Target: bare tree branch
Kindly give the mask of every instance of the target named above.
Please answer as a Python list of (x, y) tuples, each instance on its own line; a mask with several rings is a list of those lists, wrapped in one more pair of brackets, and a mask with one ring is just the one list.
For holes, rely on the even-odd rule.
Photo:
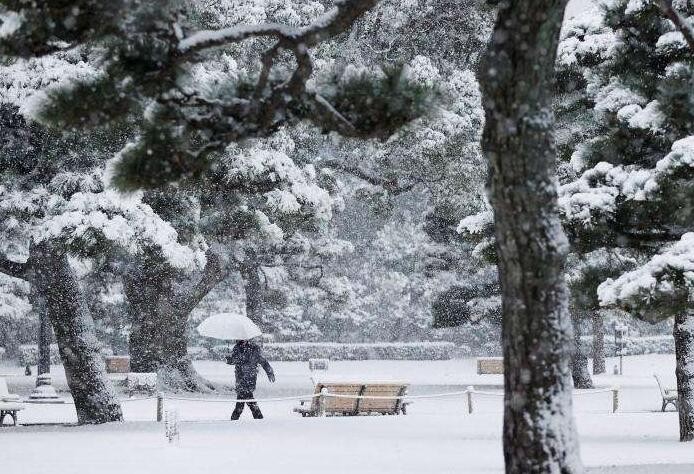
[(355, 126), (343, 115), (338, 111), (324, 98), (321, 95), (317, 94), (315, 96), (315, 101), (322, 106), (335, 117), (337, 118), (337, 122), (347, 128), (351, 132), (355, 130)]
[(269, 75), (275, 59), (280, 49), (279, 42), (265, 52), (261, 60), (262, 66), (257, 85), (254, 94), (254, 98), (256, 99), (260, 98), (267, 85)]
[(668, 18), (672, 21), (675, 26), (683, 35), (693, 53), (694, 53), (694, 29), (682, 15), (673, 8), (672, 0), (661, 0), (660, 4), (662, 10)]
[(4, 255), (0, 255), (0, 272), (15, 278), (25, 279), (29, 269), (30, 264), (17, 262), (7, 259)]
[(219, 256), (212, 252), (207, 252), (207, 261), (200, 280), (188, 289), (175, 295), (173, 299), (177, 302), (177, 309), (179, 313), (187, 316), (210, 291), (226, 277), (227, 273), (222, 267)]
[(392, 195), (398, 195), (410, 191), (416, 186), (415, 182), (404, 185), (400, 184), (397, 179), (392, 179), (380, 178), (369, 174), (357, 166), (335, 160), (326, 160), (320, 162), (320, 166), (322, 166), (344, 172), (352, 175), (372, 185), (382, 187)]
[(332, 9), (314, 21), (311, 25), (301, 28), (275, 23), (271, 23), (255, 25), (240, 25), (224, 29), (199, 31), (180, 41), (179, 50), (183, 53), (188, 53), (239, 42), (254, 37), (272, 37), (277, 38), (284, 49), (293, 49), (291, 45), (296, 46), (302, 44), (308, 48), (345, 31), (363, 14), (376, 4), (379, 0), (337, 0), (333, 9)]

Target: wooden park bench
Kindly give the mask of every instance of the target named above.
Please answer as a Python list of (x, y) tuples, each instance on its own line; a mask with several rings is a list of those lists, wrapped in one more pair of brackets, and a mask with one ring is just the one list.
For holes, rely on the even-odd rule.
[(662, 406), (661, 410), (664, 412), (668, 404), (672, 404), (675, 409), (678, 410), (678, 393), (676, 389), (667, 388), (662, 384), (661, 380), (657, 374), (653, 374), (656, 380), (661, 394), (662, 400)]
[[(301, 400), (301, 405), (293, 410), (305, 417), (318, 416), (322, 414), (330, 416), (335, 415), (351, 416), (376, 414), (389, 415), (406, 414), (406, 410), (409, 403), (398, 397), (405, 397), (409, 385), (405, 383), (390, 382), (384, 383), (377, 382), (373, 383), (351, 382), (317, 382), (314, 391), (315, 396), (308, 400)], [(346, 396), (344, 397), (320, 396), (324, 388), (328, 394)], [(377, 398), (355, 398), (357, 397), (379, 397)]]
[(478, 357), (477, 360), (477, 374), (503, 374), (503, 369), (504, 369), (502, 357)]
[(3, 424), (5, 416), (9, 415), (12, 419), (15, 426), (17, 425), (17, 413), (25, 408), (17, 395), (13, 395), (9, 393), (6, 381), (4, 378), (0, 377), (0, 426)]

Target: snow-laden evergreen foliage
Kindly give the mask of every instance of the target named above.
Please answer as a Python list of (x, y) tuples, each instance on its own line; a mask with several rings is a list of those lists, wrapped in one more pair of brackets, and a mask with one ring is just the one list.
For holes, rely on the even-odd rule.
[[(4, 54), (27, 57), (55, 54), (68, 47), (89, 51), (100, 65), (91, 77), (73, 77), (50, 89), (45, 100), (36, 108), (36, 117), (43, 122), (62, 127), (89, 128), (107, 126), (138, 116), (138, 134), (121, 151), (116, 167), (116, 183), (125, 188), (158, 185), (199, 174), (207, 168), (210, 154), (222, 152), (232, 142), (247, 138), (267, 136), (285, 124), (308, 118), (326, 130), (337, 130), (346, 135), (386, 137), (402, 125), (425, 112), (434, 90), (408, 80), (405, 69), (396, 66), (383, 69), (381, 74), (366, 76), (336, 74), (326, 83), (306, 84), (314, 67), (308, 50), (349, 29), (354, 21), (375, 4), (376, 0), (341, 0), (307, 26), (299, 26), (295, 16), (288, 17), (294, 24), (272, 23), (238, 24), (211, 30), (201, 30), (199, 24), (205, 18), (202, 5), (176, 0), (119, 0), (107, 4), (86, 0), (68, 3), (4, 1), (3, 26), (0, 49)], [(225, 54), (223, 48), (256, 38), (271, 39), (275, 44), (264, 47), (251, 67), (244, 71), (229, 69), (220, 78), (224, 87), (200, 87), (194, 79), (195, 71), (202, 65)], [(257, 3), (241, 18), (254, 17), (264, 19), (252, 9), (266, 7)], [(309, 16), (319, 12), (319, 4), (304, 9)], [(217, 10), (227, 14), (232, 7), (222, 3)], [(292, 55), (296, 63), (289, 67), (284, 54)]]
[[(592, 105), (594, 124), (590, 137), (575, 148), (571, 163), (578, 176), (561, 187), (560, 203), (568, 231), (584, 250), (602, 247), (616, 248), (633, 247), (646, 257), (661, 245), (677, 241), (684, 233), (693, 229), (694, 217), (692, 213), (694, 162), (692, 158), (692, 135), (694, 131), (694, 65), (684, 37), (665, 16), (657, 2), (620, 1), (603, 4), (600, 10), (589, 13), (588, 17), (574, 22), (567, 28), (570, 32), (560, 46), (560, 60), (568, 67), (582, 68), (585, 95)], [(693, 15), (691, 2), (674, 2), (674, 7), (685, 17)], [(661, 312), (661, 319), (670, 316), (673, 312)], [(629, 306), (634, 310), (636, 306), (633, 301)], [(604, 298), (614, 303), (616, 298)]]
[[(672, 2), (671, 11), (668, 2), (620, 0), (601, 3), (591, 19), (573, 25), (559, 57), (571, 69), (581, 71), (583, 95), (592, 108), (594, 123), (588, 135), (575, 148), (569, 162), (577, 176), (560, 187), (560, 205), (565, 227), (575, 247), (585, 252), (606, 247), (622, 264), (629, 253), (637, 258), (626, 266), (597, 265), (591, 271), (596, 277), (587, 289), (598, 294), (601, 304), (619, 305), (638, 317), (655, 323), (675, 316), (674, 332), (676, 352), (680, 421), (680, 440), (694, 440), (694, 377), (690, 369), (692, 301), (688, 274), (691, 233), (694, 228), (694, 170), (691, 144), (694, 131), (694, 49), (690, 48), (679, 20), (692, 22), (694, 7), (689, 0)], [(593, 284), (606, 279), (596, 290)]]

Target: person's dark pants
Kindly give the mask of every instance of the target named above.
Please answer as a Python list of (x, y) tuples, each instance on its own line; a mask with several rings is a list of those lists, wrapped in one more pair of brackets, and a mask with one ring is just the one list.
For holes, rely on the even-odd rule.
[[(262, 419), (263, 415), (261, 411), (256, 402), (237, 402), (234, 410), (231, 416), (231, 420), (238, 420), (244, 409), (244, 405), (247, 404), (252, 414), (254, 419)], [(241, 391), (237, 390), (237, 400), (254, 399), (253, 393), (248, 391)]]

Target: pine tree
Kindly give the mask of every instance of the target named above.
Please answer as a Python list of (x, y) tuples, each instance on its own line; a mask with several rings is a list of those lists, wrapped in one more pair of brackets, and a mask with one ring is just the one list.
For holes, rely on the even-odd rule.
[[(591, 45), (596, 37), (602, 39), (598, 54), (577, 55), (578, 64), (585, 59), (586, 92), (593, 103), (593, 113), (599, 125), (590, 138), (579, 145), (570, 160), (580, 177), (562, 186), (560, 201), (570, 235), (586, 251), (602, 247), (636, 255), (641, 260), (659, 252), (668, 253), (668, 245), (679, 242), (674, 248), (687, 247), (686, 233), (693, 229), (694, 216), (690, 204), (694, 196), (691, 136), (694, 132), (694, 62), (685, 37), (668, 18), (657, 2), (620, 1), (603, 5), (593, 19), (594, 30), (584, 37), (575, 36), (573, 46), (578, 51), (597, 51)], [(683, 367), (689, 351), (686, 320), (691, 310), (687, 305), (654, 305), (647, 293), (636, 289), (633, 295), (607, 291), (613, 283), (609, 280), (600, 289), (602, 303), (622, 304), (636, 316), (656, 322), (675, 316), (679, 390), (683, 398), (691, 392)], [(682, 399), (680, 414), (680, 432), (682, 441), (694, 438), (691, 400)], [(674, 9), (684, 17), (690, 17), (694, 11), (691, 1), (674, 2)], [(635, 275), (647, 273), (650, 263), (615, 280), (624, 283)], [(674, 283), (686, 294), (686, 279), (675, 279)], [(673, 258), (675, 274), (679, 267)]]
[[(371, 276), (379, 271), (390, 276), (382, 281), (392, 292), (403, 291), (417, 307), (410, 319), (402, 309), (392, 306), (393, 322), (408, 320), (411, 329), (422, 326), (415, 314), (430, 317), (434, 302), (440, 307), (447, 304), (448, 290), (465, 284), (470, 257), (454, 234), (458, 222), (463, 215), (480, 205), (485, 168), (479, 144), (484, 114), (475, 72), (480, 52), (491, 30), (493, 9), (477, 1), (457, 1), (409, 2), (401, 0), (382, 1), (358, 23), (351, 34), (334, 49), (328, 50), (325, 59), (356, 74), (367, 76), (380, 64), (404, 64), (407, 77), (416, 84), (437, 89), (440, 99), (432, 113), (406, 124), (385, 142), (343, 139), (331, 141), (323, 145), (317, 166), (332, 168), (354, 189), (354, 196), (347, 198), (348, 206), (355, 206), (366, 211), (349, 212), (351, 219), (360, 222), (359, 234), (353, 242), (358, 249), (359, 264), (353, 264), (354, 292), (364, 300), (401, 301), (394, 295), (390, 298)], [(373, 233), (395, 225), (408, 230), (401, 238), (411, 238), (419, 250), (421, 263), (416, 271), (409, 271), (411, 260), (380, 259)], [(377, 326), (384, 329), (392, 323), (382, 322)], [(412, 209), (409, 216), (404, 215), (402, 208)], [(357, 314), (365, 309), (356, 304)], [(365, 265), (371, 268), (368, 272), (361, 271)], [(430, 240), (426, 245), (420, 245), (421, 240)], [(384, 312), (377, 303), (377, 312)]]
[[(336, 130), (348, 136), (386, 137), (403, 124), (424, 113), (432, 97), (432, 91), (405, 80), (402, 68), (392, 68), (376, 78), (336, 76), (327, 83), (306, 84), (314, 68), (309, 50), (346, 31), (377, 0), (338, 0), (330, 10), (305, 27), (282, 24), (236, 25), (215, 30), (197, 30), (198, 13), (184, 2), (176, 0), (139, 1), (125, 0), (104, 3), (88, 0), (67, 3), (42, 1), (28, 3), (21, 1), (4, 1), (8, 26), (0, 43), (0, 51), (6, 55), (29, 56), (53, 54), (66, 46), (86, 48), (100, 60), (98, 73), (88, 78), (76, 78), (53, 90), (37, 117), (44, 122), (61, 128), (109, 126), (134, 117), (140, 125), (136, 138), (122, 149), (115, 167), (115, 181), (122, 188), (151, 187), (199, 175), (229, 144), (243, 139), (268, 136), (283, 125), (309, 118), (325, 130)], [(198, 87), (191, 79), (196, 67), (224, 54), (222, 50), (256, 38), (268, 39), (273, 42), (260, 56), (262, 66), (246, 75), (224, 77), (225, 86), (213, 91)], [(286, 69), (279, 58), (285, 53), (294, 58), (294, 65)]]
[[(124, 198), (117, 193), (105, 190), (106, 161), (119, 146), (118, 127), (112, 133), (56, 133), (30, 120), (34, 100), (39, 100), (44, 87), (60, 84), (60, 71), (70, 70), (79, 75), (88, 76), (94, 71), (82, 56), (71, 52), (39, 60), (17, 61), (3, 67), (4, 102), (1, 107), (3, 148), (0, 154), (0, 214), (3, 236), (2, 273), (28, 281), (32, 292), (45, 302), (45, 310), (53, 326), (80, 423), (96, 423), (121, 419), (121, 411), (107, 378), (89, 306), (68, 257), (86, 259), (107, 254), (115, 249), (135, 253), (151, 247), (182, 266), (195, 265), (197, 259), (193, 252), (178, 245), (176, 233), (135, 196)], [(15, 104), (23, 104), (22, 114)]]

